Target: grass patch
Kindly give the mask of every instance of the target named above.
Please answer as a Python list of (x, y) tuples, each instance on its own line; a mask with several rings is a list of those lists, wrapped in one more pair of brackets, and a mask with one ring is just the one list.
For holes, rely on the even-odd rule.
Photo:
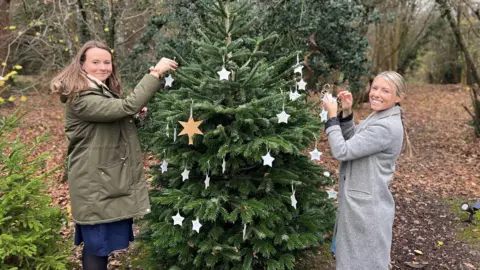
[(457, 240), (468, 244), (474, 248), (480, 248), (480, 211), (477, 211), (473, 218), (473, 223), (464, 222), (469, 218), (469, 213), (460, 209), (461, 203), (467, 202), (471, 204), (476, 202), (468, 201), (465, 198), (457, 197), (446, 199), (447, 206), (448, 204), (452, 213), (457, 217), (459, 221), (460, 229), (457, 235)]
[(297, 263), (294, 270), (309, 270), (313, 269), (320, 270), (331, 270), (335, 269), (335, 262), (330, 250), (330, 243), (325, 243), (312, 251), (307, 251), (301, 255), (297, 259)]

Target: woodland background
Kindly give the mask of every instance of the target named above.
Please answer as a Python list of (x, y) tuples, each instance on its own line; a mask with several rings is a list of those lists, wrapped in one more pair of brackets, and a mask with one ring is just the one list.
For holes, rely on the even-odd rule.
[[(379, 71), (396, 70), (407, 78), (410, 88), (404, 105), (411, 139), (416, 150), (415, 157), (401, 156), (392, 188), (397, 203), (392, 260), (394, 269), (478, 269), (480, 265), (480, 226), (464, 223), (465, 215), (457, 209), (461, 201), (474, 202), (480, 198), (480, 83), (480, 1), (468, 0), (350, 0), (328, 1), (302, 0), (259, 0), (254, 2), (256, 14), (263, 23), (252, 28), (252, 33), (278, 32), (281, 37), (268, 53), (271, 58), (295, 51), (299, 51), (308, 67), (308, 86), (312, 100), (317, 97), (325, 83), (333, 84), (336, 90), (347, 89), (355, 94), (357, 120), (368, 115), (365, 99), (369, 83)], [(79, 250), (71, 245), (73, 224), (69, 218), (68, 187), (58, 166), (64, 163), (66, 148), (63, 126), (63, 109), (57, 97), (50, 94), (48, 87), (51, 78), (69, 62), (83, 43), (91, 39), (104, 40), (112, 49), (126, 89), (131, 89), (154, 62), (162, 56), (175, 57), (164, 53), (171, 46), (182, 56), (194, 54), (196, 49), (188, 42), (200, 15), (198, 1), (174, 0), (101, 0), (97, 1), (67, 0), (0, 0), (0, 115), (7, 116), (27, 111), (15, 130), (2, 136), (11, 142), (17, 140), (29, 146), (45, 133), (50, 136), (49, 142), (39, 142), (32, 158), (49, 153), (38, 165), (38, 170), (44, 172), (57, 167), (48, 179), (48, 194), (53, 204), (60, 207), (67, 217), (58, 233), (67, 245), (68, 269), (78, 268)], [(333, 261), (326, 247), (299, 260), (298, 269), (331, 269)], [(138, 249), (113, 253), (110, 268), (133, 269), (142, 256)], [(328, 145), (323, 135), (319, 145), (325, 154), (320, 164), (334, 172), (338, 165), (328, 153)], [(156, 162), (155, 156), (145, 153), (145, 168)]]

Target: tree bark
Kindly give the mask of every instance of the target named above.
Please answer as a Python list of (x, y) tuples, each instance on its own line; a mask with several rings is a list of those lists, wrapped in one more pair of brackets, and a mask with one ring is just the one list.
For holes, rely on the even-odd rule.
[(480, 75), (476, 66), (472, 56), (469, 51), (465, 41), (463, 37), (452, 13), (451, 8), (447, 3), (446, 0), (436, 0), (445, 14), (446, 17), (449, 22), (458, 44), (464, 54), (466, 62), (473, 76), (476, 86), (472, 87), (471, 91), (472, 101), (475, 114), (473, 118), (476, 134), (478, 136), (480, 136), (480, 104), (479, 95), (477, 91), (478, 86), (480, 86)]
[(0, 62), (6, 62), (7, 53), (8, 47), (8, 40), (10, 36), (11, 32), (8, 28), (9, 24), (10, 24), (10, 0), (0, 0)]
[(91, 35), (87, 25), (87, 20), (88, 20), (87, 16), (87, 12), (85, 9), (84, 4), (82, 0), (78, 0), (77, 2), (78, 6), (77, 7), (79, 12), (78, 13), (78, 26), (79, 32), (78, 30), (79, 36), (79, 40), (80, 44), (83, 44), (91, 39)]
[(400, 48), (401, 30), (401, 26), (403, 18), (402, 2), (398, 2), (397, 12), (397, 16), (395, 24), (394, 37), (394, 39), (392, 49), (394, 52), (392, 56), (392, 70), (396, 71), (398, 69), (398, 65), (400, 52)]
[(463, 37), (453, 15), (450, 7), (445, 0), (435, 0), (440, 6), (444, 13), (451, 27), (457, 42), (463, 52), (468, 66), (471, 71), (475, 81), (480, 86), (480, 74), (477, 69)]
[[(10, 26), (10, 0), (0, 0), (0, 63), (7, 62), (8, 64), (8, 52), (9, 40), (11, 36), (11, 30), (8, 29), (8, 26)], [(13, 107), (14, 103), (7, 100), (10, 96), (10, 91), (9, 93), (8, 88), (0, 87), (0, 97), (4, 99), (6, 103), (0, 104), (0, 106), (4, 106)], [(4, 76), (10, 71), (7, 63), (7, 67), (0, 66), (0, 75)]]

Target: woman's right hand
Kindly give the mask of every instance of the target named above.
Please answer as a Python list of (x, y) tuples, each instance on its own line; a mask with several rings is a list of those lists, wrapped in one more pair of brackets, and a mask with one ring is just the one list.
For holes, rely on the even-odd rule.
[(166, 72), (173, 71), (175, 71), (178, 67), (178, 63), (173, 60), (163, 57), (156, 65), (155, 67), (150, 69), (150, 74), (155, 75), (153, 76), (159, 77), (163, 76)]
[(352, 110), (353, 98), (351, 93), (347, 91), (340, 91), (342, 92), (338, 93), (337, 97), (340, 98), (342, 106), (343, 116), (345, 117), (351, 114), (352, 112)]

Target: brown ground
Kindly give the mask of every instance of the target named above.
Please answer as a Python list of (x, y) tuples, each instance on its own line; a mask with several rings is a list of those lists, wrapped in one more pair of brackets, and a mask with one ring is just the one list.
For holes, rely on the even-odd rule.
[[(392, 251), (392, 269), (480, 269), (480, 238), (469, 245), (459, 240), (458, 234), (466, 230), (480, 230), (460, 221), (459, 214), (452, 211), (451, 202), (480, 199), (480, 138), (475, 138), (472, 127), (468, 125), (469, 116), (462, 107), (463, 104), (471, 105), (467, 89), (456, 85), (426, 85), (411, 87), (406, 101), (402, 105), (405, 110), (408, 123), (410, 139), (416, 150), (416, 154), (412, 159), (402, 155), (398, 161), (397, 170), (392, 186), (392, 191), (396, 199), (396, 213)], [(51, 140), (41, 148), (52, 153), (52, 157), (46, 165), (51, 168), (63, 162), (66, 145), (63, 129), (63, 109), (56, 97), (34, 93), (22, 105), (31, 111), (23, 121), (23, 126), (17, 131), (27, 142), (45, 131), (50, 134)], [(300, 260), (301, 269), (333, 269), (333, 262), (327, 251), (321, 250), (318, 255)], [(55, 203), (69, 210), (68, 186), (61, 182), (61, 172), (58, 172), (56, 181), (50, 190)], [(328, 169), (335, 171), (338, 163), (329, 156), (326, 138), (323, 133), (318, 147), (324, 154), (320, 163)], [(127, 264), (121, 262), (124, 252), (113, 255), (110, 261), (110, 269), (129, 268)], [(62, 233), (68, 241), (72, 241), (73, 224), (71, 221)], [(359, 108), (355, 114), (356, 120), (364, 118), (368, 113), (367, 108)], [(78, 248), (72, 248), (72, 260), (78, 263), (79, 253)], [(11, 113), (13, 109), (0, 107), (0, 115)], [(479, 237), (479, 232), (471, 237)], [(20, 103), (18, 96), (15, 103)]]

